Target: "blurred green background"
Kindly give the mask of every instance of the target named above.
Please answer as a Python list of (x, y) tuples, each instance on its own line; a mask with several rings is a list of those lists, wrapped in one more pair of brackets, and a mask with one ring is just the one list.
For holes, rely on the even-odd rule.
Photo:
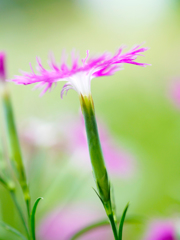
[[(89, 49), (91, 54), (107, 51), (115, 52), (120, 45), (125, 44), (130, 48), (135, 44), (145, 42), (144, 46), (150, 47), (143, 57), (139, 57), (139, 61), (153, 64), (151, 67), (143, 68), (131, 65), (125, 65), (123, 71), (117, 72), (114, 76), (95, 79), (92, 82), (92, 91), (97, 115), (106, 123), (112, 133), (130, 153), (134, 155), (137, 162), (137, 172), (132, 178), (124, 180), (113, 180), (118, 211), (120, 214), (126, 203), (130, 200), (129, 214), (139, 214), (149, 218), (153, 217), (178, 215), (180, 210), (180, 109), (176, 108), (169, 97), (169, 87), (173, 78), (180, 76), (180, 0), (162, 0), (104, 0), (69, 0), (65, 1), (61, 0), (0, 0), (0, 50), (6, 51), (7, 57), (8, 78), (10, 79), (19, 74), (19, 70), (30, 71), (29, 62), (35, 67), (35, 56), (41, 57), (43, 64), (47, 67), (47, 58), (50, 52), (54, 53), (56, 59), (59, 63), (63, 48), (69, 53), (75, 47), (80, 53), (81, 57), (85, 58), (86, 50)], [(69, 91), (68, 96), (60, 100), (61, 82), (51, 93), (47, 93), (40, 99), (38, 91), (31, 91), (32, 86), (19, 86), (9, 83), (18, 129), (24, 120), (34, 116), (43, 119), (57, 119), (69, 112), (78, 115), (80, 107), (77, 92)], [(76, 187), (82, 180), (84, 176), (72, 169), (63, 168), (63, 163), (54, 160), (52, 155), (40, 150), (34, 161), (33, 170), (28, 169), (33, 198), (44, 194), (44, 190), (53, 180), (56, 174), (64, 174), (70, 189), (74, 190), (73, 201), (85, 200), (101, 207), (91, 187), (94, 183), (91, 176), (85, 187), (76, 193)], [(22, 229), (8, 193), (0, 186), (0, 208), (1, 218), (20, 229)], [(37, 214), (39, 222), (46, 212), (62, 201), (63, 196), (67, 194), (67, 186), (61, 186), (61, 191), (44, 200)], [(141, 239), (146, 224), (142, 225), (125, 226), (125, 239)], [(0, 231), (0, 239), (11, 239), (3, 237), (5, 233)], [(28, 154), (23, 150), (26, 161)], [(38, 168), (42, 175), (47, 177), (41, 177)], [(38, 176), (36, 181), (34, 175)]]

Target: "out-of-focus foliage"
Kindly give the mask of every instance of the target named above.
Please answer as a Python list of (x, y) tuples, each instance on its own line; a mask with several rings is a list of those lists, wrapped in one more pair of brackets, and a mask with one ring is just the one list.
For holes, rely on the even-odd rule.
[[(11, 8), (15, 7), (19, 7), (32, 6), (43, 4), (44, 6), (44, 4), (48, 4), (49, 2), (49, 0), (30, 0), (32, 1), (24, 0), (0, 0), (0, 7), (3, 8), (8, 8), (6, 9), (13, 7)], [(64, 3), (62, 2), (67, 2), (69, 1), (70, 2), (74, 0), (51, 0), (51, 2), (59, 2)]]
[[(132, 178), (124, 179), (113, 179), (114, 189), (118, 213), (122, 212), (126, 203), (130, 200), (129, 214), (139, 214), (150, 218), (179, 216), (180, 208), (180, 177), (179, 173), (180, 165), (180, 111), (171, 101), (169, 90), (174, 77), (180, 78), (180, 9), (177, 5), (179, 1), (146, 0), (112, 1), (69, 1), (20, 1), (0, 0), (0, 49), (7, 51), (8, 78), (12, 78), (15, 74), (19, 74), (19, 69), (30, 71), (29, 63), (30, 61), (35, 69), (35, 57), (39, 55), (46, 67), (47, 57), (50, 51), (54, 52), (56, 60), (60, 61), (61, 52), (64, 48), (69, 52), (74, 48), (78, 49), (83, 58), (87, 49), (92, 53), (107, 51), (114, 51), (122, 44), (126, 44), (130, 47), (135, 44), (146, 41), (145, 46), (151, 47), (146, 56), (146, 62), (151, 63), (153, 67), (141, 68), (126, 65), (124, 70), (111, 77), (92, 80), (92, 90), (97, 116), (104, 120), (111, 133), (118, 141), (122, 148), (134, 155), (137, 162), (137, 172)], [(59, 147), (56, 152), (51, 148), (43, 148), (31, 149), (24, 145), (23, 151), (30, 187), (33, 197), (33, 201), (40, 196), (44, 197), (37, 211), (37, 220), (39, 224), (47, 214), (57, 207), (63, 208), (69, 204), (83, 201), (89, 207), (94, 203), (104, 217), (102, 208), (91, 187), (93, 183), (93, 177), (82, 169), (78, 170), (76, 163), (63, 154)], [(14, 109), (20, 133), (23, 121), (32, 117), (38, 117), (47, 121), (53, 121), (62, 117), (69, 112), (79, 116), (79, 104), (77, 94), (72, 91), (68, 91), (68, 96), (61, 100), (59, 95), (62, 86), (60, 82), (56, 88), (39, 99), (37, 91), (31, 91), (32, 86), (18, 86), (10, 84)], [(22, 231), (22, 227), (9, 195), (4, 188), (0, 185), (0, 218)], [(142, 225), (125, 226), (124, 233), (124, 239), (141, 239), (146, 224)], [(0, 237), (7, 239), (6, 233), (1, 229)]]

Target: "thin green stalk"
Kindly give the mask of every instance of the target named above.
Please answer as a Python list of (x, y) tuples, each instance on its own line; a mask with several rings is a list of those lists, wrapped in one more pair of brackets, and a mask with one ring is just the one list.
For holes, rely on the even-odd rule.
[(105, 210), (110, 222), (114, 236), (115, 240), (118, 240), (118, 235), (117, 228), (115, 220), (115, 215), (112, 209), (112, 207), (111, 200), (106, 203), (103, 203)]
[(109, 218), (109, 219), (112, 229), (115, 240), (118, 240), (118, 236), (116, 223), (115, 223), (113, 214), (112, 214), (108, 216)]
[(25, 229), (28, 239), (30, 239), (30, 237), (27, 225), (25, 221), (25, 219), (22, 212), (21, 207), (20, 207), (15, 195), (14, 191), (10, 191), (10, 194), (15, 205), (19, 214), (21, 220)]
[(102, 200), (106, 202), (110, 200), (110, 186), (107, 172), (101, 147), (98, 131), (95, 115), (95, 113), (93, 101), (91, 96), (82, 96), (81, 94), (80, 100), (82, 111), (84, 118), (87, 136), (89, 152), (95, 180), (97, 185), (98, 191)]
[(10, 148), (11, 158), (10, 158), (15, 171), (19, 182), (22, 189), (27, 208), (28, 214), (29, 216), (30, 214), (30, 198), (29, 189), (27, 183), (25, 171), (23, 163), (21, 151), (15, 123), (13, 111), (9, 94), (8, 90), (6, 86), (4, 86), (2, 93), (2, 98), (4, 113), (5, 120), (9, 145)]
[(81, 94), (80, 99), (81, 107), (84, 118), (87, 136), (89, 152), (92, 166), (95, 180), (97, 187), (98, 191), (97, 195), (98, 195), (103, 205), (107, 215), (110, 221), (115, 240), (119, 240), (118, 239), (117, 227), (114, 218), (115, 220), (115, 214), (112, 207), (111, 200), (110, 184), (108, 176), (101, 147), (96, 120), (95, 115), (94, 104), (91, 95), (87, 96), (82, 96)]
[(33, 240), (32, 230), (31, 223), (31, 215), (28, 215), (28, 221), (29, 235), (29, 239), (32, 240)]
[[(20, 184), (23, 194), (27, 209), (28, 217), (28, 221), (30, 221), (30, 195), (26, 177), (23, 161), (20, 146), (14, 117), (12, 104), (11, 103), (10, 96), (7, 85), (5, 81), (6, 77), (5, 60), (5, 55), (1, 53), (1, 60), (0, 58), (1, 64), (0, 80), (1, 86), (1, 95), (4, 113), (4, 117), (6, 126), (7, 136), (9, 145), (10, 155), (9, 159), (10, 158), (13, 169)], [(1, 181), (6, 186), (10, 193), (21, 219), (24, 226), (29, 239), (31, 239), (29, 233), (21, 208), (19, 205), (14, 191), (8, 183), (2, 181), (2, 178)]]

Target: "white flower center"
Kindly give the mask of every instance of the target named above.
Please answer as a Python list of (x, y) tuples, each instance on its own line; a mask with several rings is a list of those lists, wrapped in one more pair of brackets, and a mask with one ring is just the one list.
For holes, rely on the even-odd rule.
[(83, 71), (85, 72), (80, 72), (73, 75), (68, 79), (72, 86), (74, 90), (78, 92), (80, 94), (88, 96), (91, 92), (91, 84), (92, 74), (91, 70), (90, 72)]

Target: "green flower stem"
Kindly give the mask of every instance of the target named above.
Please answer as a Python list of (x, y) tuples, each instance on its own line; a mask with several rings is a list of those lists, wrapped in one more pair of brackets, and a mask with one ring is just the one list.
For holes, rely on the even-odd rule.
[(105, 210), (110, 222), (114, 236), (115, 240), (118, 240), (118, 235), (117, 228), (115, 220), (115, 215), (112, 209), (112, 204), (110, 199), (108, 202), (103, 203)]
[(115, 223), (113, 214), (112, 214), (108, 216), (109, 218), (112, 229), (114, 236), (115, 240), (118, 240), (118, 236), (116, 223)]
[(6, 86), (4, 86), (2, 93), (2, 98), (4, 113), (7, 131), (7, 133), (9, 144), (11, 155), (12, 164), (16, 173), (18, 179), (22, 189), (27, 208), (28, 214), (30, 217), (30, 198), (29, 189), (27, 183), (22, 157), (20, 147), (17, 133), (16, 128), (12, 107), (8, 90)]
[(86, 97), (81, 95), (80, 100), (82, 111), (84, 117), (87, 136), (89, 150), (91, 162), (93, 170), (94, 177), (96, 182), (99, 194), (103, 202), (108, 202), (110, 199), (110, 186), (107, 172), (104, 160), (100, 142), (99, 137), (96, 120), (95, 118), (95, 114), (93, 101), (91, 96)]
[(93, 170), (93, 172), (97, 187), (99, 195), (105, 209), (107, 215), (110, 221), (114, 236), (115, 240), (118, 240), (118, 236), (116, 224), (114, 218), (115, 220), (115, 215), (113, 211), (111, 202), (110, 185), (106, 168), (102, 151), (96, 122), (94, 106), (93, 101), (91, 95), (89, 96), (84, 96), (80, 95), (80, 100), (82, 111), (84, 117), (87, 136), (89, 150), (91, 162)]

